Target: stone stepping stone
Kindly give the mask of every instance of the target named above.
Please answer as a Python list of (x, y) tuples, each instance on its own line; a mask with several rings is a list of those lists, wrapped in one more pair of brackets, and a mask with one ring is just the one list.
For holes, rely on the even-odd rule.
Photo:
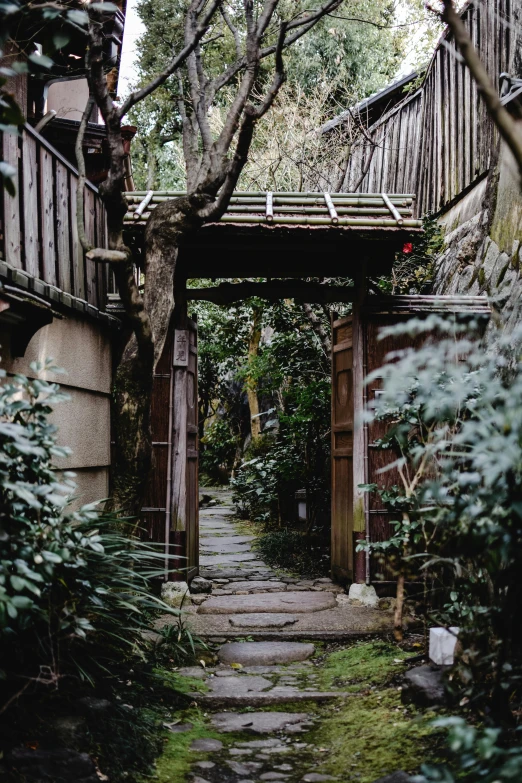
[(305, 613), (321, 611), (336, 607), (337, 603), (334, 594), (327, 592), (308, 592), (304, 593), (285, 592), (281, 593), (269, 593), (241, 596), (235, 595), (211, 598), (199, 607), (198, 614), (233, 614), (272, 613)]
[(250, 535), (223, 535), (219, 536), (205, 535), (201, 535), (201, 542), (206, 545), (222, 545), (223, 543), (238, 544), (244, 544), (248, 543), (254, 539), (254, 536)]
[(286, 586), (283, 582), (263, 580), (247, 580), (243, 581), (235, 581), (231, 586), (234, 591), (247, 592), (259, 592), (266, 591), (281, 592), (286, 590)]
[(262, 692), (272, 687), (272, 682), (261, 676), (232, 676), (224, 677), (223, 676), (210, 679), (210, 685), (211, 693), (222, 696), (232, 696), (243, 695)]
[(212, 725), (221, 733), (238, 732), (245, 731), (262, 734), (278, 732), (291, 727), (294, 732), (305, 730), (301, 725), (309, 720), (309, 715), (305, 713), (273, 712), (258, 712), (244, 713), (225, 712), (214, 714), (211, 718)]
[(297, 622), (297, 617), (289, 614), (281, 613), (262, 613), (258, 614), (244, 614), (230, 617), (229, 621), (232, 626), (242, 628), (275, 628), (293, 624)]
[(223, 743), (220, 741), (213, 738), (201, 738), (193, 741), (190, 746), (190, 750), (201, 752), (215, 752), (221, 750), (223, 747)]
[(239, 663), (246, 666), (283, 664), (306, 660), (314, 653), (315, 649), (314, 645), (297, 642), (234, 642), (223, 645), (218, 652), (218, 657), (222, 663)]
[(251, 546), (247, 543), (241, 544), (229, 543), (225, 543), (222, 545), (218, 545), (214, 544), (210, 545), (203, 538), (201, 541), (200, 550), (201, 554), (232, 554), (251, 551)]
[(226, 566), (230, 564), (257, 560), (257, 555), (250, 552), (243, 553), (222, 555), (202, 555), (200, 558), (200, 562), (203, 567), (222, 564)]

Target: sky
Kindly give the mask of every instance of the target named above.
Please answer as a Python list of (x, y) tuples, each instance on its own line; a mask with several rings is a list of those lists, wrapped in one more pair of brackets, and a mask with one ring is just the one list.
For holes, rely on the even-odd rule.
[(134, 65), (137, 39), (145, 29), (143, 24), (137, 15), (136, 8), (138, 0), (127, 0), (127, 7), (120, 70), (118, 86), (118, 92), (121, 97), (127, 94), (130, 86), (136, 76), (136, 73)]

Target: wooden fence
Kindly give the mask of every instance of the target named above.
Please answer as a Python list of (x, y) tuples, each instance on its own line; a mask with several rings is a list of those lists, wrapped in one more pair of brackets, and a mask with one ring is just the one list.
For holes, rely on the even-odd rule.
[[(14, 197), (4, 191), (1, 196), (0, 217), (0, 257), (12, 268), (17, 269), (101, 310), (105, 310), (108, 274), (105, 266), (87, 260), (78, 238), (76, 219), (77, 170), (31, 127), (26, 125), (19, 136), (3, 133), (3, 160), (14, 166), (17, 172), (16, 193)], [(96, 187), (87, 182), (85, 186), (85, 234), (94, 246), (107, 247), (107, 235), (105, 211)]]
[[(362, 138), (353, 154), (342, 190), (364, 192), (417, 193), (417, 215), (437, 212), (489, 171), (497, 133), (486, 112), (483, 102), (467, 69), (456, 52), (452, 36), (447, 33), (438, 46), (429, 66), (423, 84), (368, 130), (374, 142)], [(522, 0), (478, 0), (469, 4), (463, 12), (462, 18), (489, 74), (496, 85), (502, 72), (514, 73), (516, 52), (519, 48), (522, 17)]]

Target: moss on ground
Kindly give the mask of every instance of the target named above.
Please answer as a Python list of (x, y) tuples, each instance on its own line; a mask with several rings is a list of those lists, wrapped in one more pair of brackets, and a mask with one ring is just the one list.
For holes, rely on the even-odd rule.
[(357, 692), (363, 687), (386, 684), (396, 675), (404, 672), (406, 666), (403, 662), (407, 656), (397, 645), (383, 641), (372, 641), (368, 642), (359, 642), (350, 647), (335, 651), (327, 655), (321, 667), (316, 670), (319, 675), (319, 681), (323, 689), (328, 690), (335, 686), (351, 692)]
[(162, 681), (163, 686), (171, 689), (181, 694), (186, 694), (196, 692), (203, 693), (208, 691), (208, 687), (204, 680), (196, 678), (184, 676), (175, 671), (170, 671), (162, 668), (155, 670), (156, 677)]
[(186, 777), (195, 761), (206, 758), (206, 754), (189, 750), (192, 742), (197, 739), (217, 738), (223, 741), (223, 737), (213, 730), (205, 719), (201, 710), (195, 708), (184, 711), (179, 717), (181, 723), (191, 723), (193, 728), (188, 732), (170, 733), (166, 737), (163, 751), (156, 765), (156, 779), (161, 783), (181, 783)]
[(321, 770), (338, 777), (342, 780), (354, 777), (360, 783), (369, 783), (384, 775), (400, 769), (409, 772), (417, 771), (421, 763), (426, 761), (437, 762), (437, 748), (440, 735), (430, 724), (435, 714), (429, 712), (418, 715), (407, 712), (401, 703), (399, 689), (390, 688), (347, 699), (342, 705), (323, 713), (319, 728), (312, 733), (314, 745), (328, 748), (328, 756), (321, 765)]

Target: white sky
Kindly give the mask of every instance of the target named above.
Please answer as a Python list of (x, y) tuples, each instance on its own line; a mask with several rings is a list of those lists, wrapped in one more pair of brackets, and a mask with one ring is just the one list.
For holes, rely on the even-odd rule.
[(136, 77), (135, 65), (136, 40), (144, 31), (144, 26), (136, 12), (136, 7), (138, 0), (127, 0), (127, 5), (122, 53), (118, 85), (118, 93), (120, 97), (124, 96), (128, 93), (130, 85)]

